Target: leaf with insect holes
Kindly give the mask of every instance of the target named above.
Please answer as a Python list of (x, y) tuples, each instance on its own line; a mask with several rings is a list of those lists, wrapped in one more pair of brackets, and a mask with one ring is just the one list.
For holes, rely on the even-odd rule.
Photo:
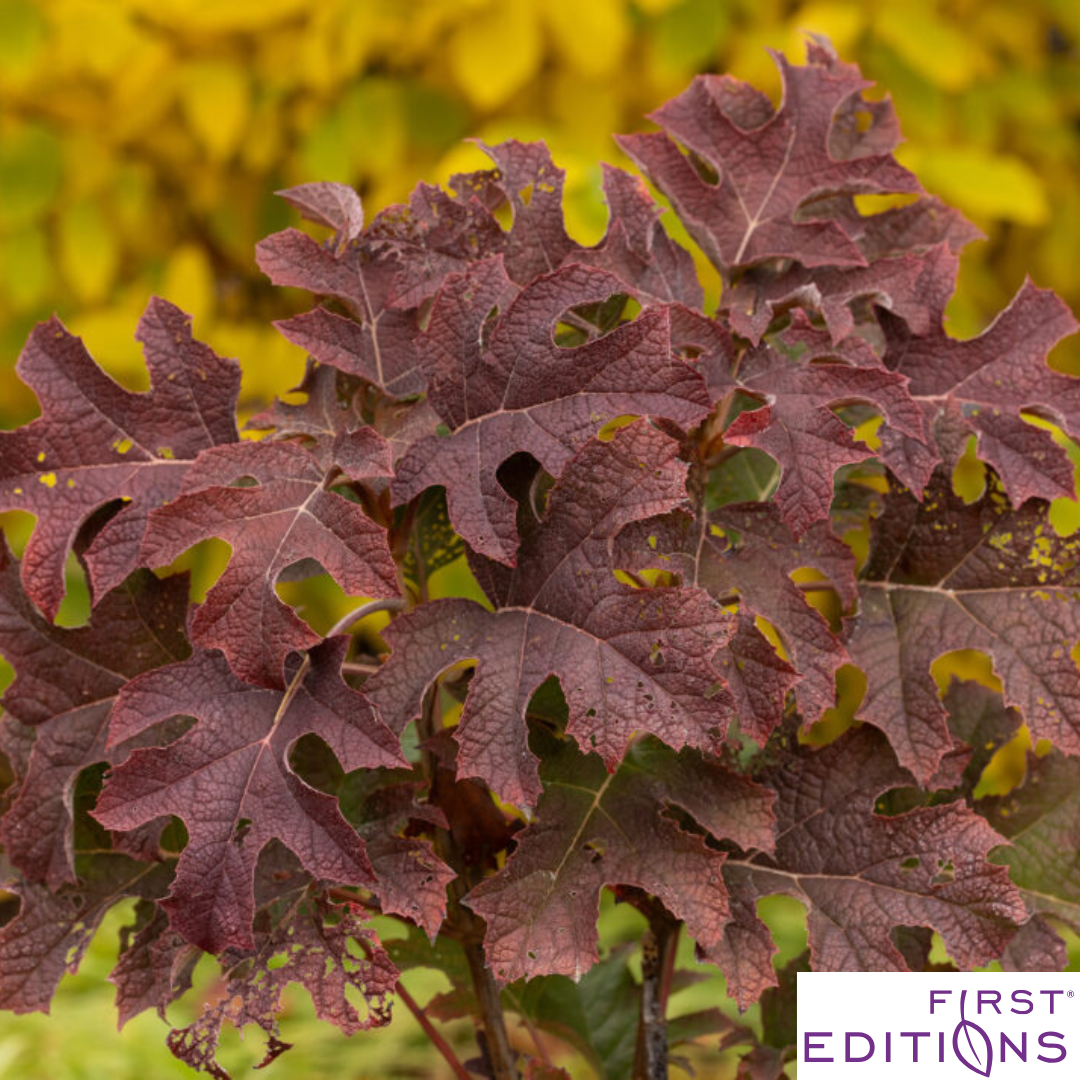
[(364, 687), (386, 722), (398, 732), (419, 713), (425, 690), (442, 671), (463, 660), (476, 659), (477, 666), (457, 731), (459, 776), (480, 776), (507, 801), (532, 805), (540, 793), (536, 761), (528, 748), (524, 712), (532, 694), (549, 676), (557, 674), (570, 709), (568, 729), (585, 750), (596, 749), (610, 769), (620, 761), (633, 732), (652, 732), (672, 746), (714, 746), (730, 715), (730, 702), (710, 661), (733, 630), (733, 620), (702, 590), (683, 588), (634, 589), (617, 582), (610, 556), (611, 541), (623, 526), (682, 502), (686, 469), (677, 459), (678, 445), (642, 420), (618, 432), (610, 442), (590, 441), (570, 463), (551, 493), (543, 520), (533, 523), (523, 541), (517, 570), (486, 558), (473, 560), (474, 572), (497, 610), (492, 612), (468, 600), (438, 600), (396, 619), (383, 634), (393, 650), (390, 660)]
[[(451, 279), (437, 297), (422, 347), (432, 405), (451, 431), (447, 438), (427, 437), (414, 444), (398, 462), (393, 490), (397, 503), (405, 503), (430, 486), (446, 487), (450, 519), (461, 536), (479, 553), (513, 566), (518, 541), (514, 502), (496, 478), (500, 466), (515, 453), (530, 452), (552, 476), (560, 475), (570, 458), (608, 422), (624, 414), (646, 414), (690, 427), (709, 413), (708, 395), (700, 375), (671, 353), (667, 311), (650, 309), (598, 339), (569, 349), (558, 346), (553, 337), (557, 323), (569, 308), (604, 300), (626, 288), (612, 274), (575, 264), (537, 279), (504, 308), (509, 285), (500, 260), (478, 263), (465, 274)], [(492, 321), (493, 307), (501, 313)]]
[(922, 807), (890, 818), (873, 812), (876, 797), (888, 789), (910, 785), (910, 774), (898, 765), (883, 735), (869, 727), (847, 733), (824, 749), (794, 749), (758, 778), (776, 793), (777, 837), (775, 852), (728, 857), (723, 874), (731, 896), (732, 919), (719, 946), (708, 950), (727, 975), (729, 989), (743, 1009), (776, 981), (771, 959), (775, 946), (755, 910), (759, 898), (777, 893), (792, 896), (807, 906), (810, 949), (815, 970), (908, 970), (890, 934), (895, 927), (917, 925), (935, 929), (962, 970), (982, 965), (999, 956), (1026, 915), (1023, 903), (1005, 868), (993, 865), (987, 857), (1002, 840), (979, 816), (958, 802)]
[[(448, 192), (421, 182), (411, 194), (408, 205), (389, 206), (373, 220), (368, 237), (379, 249), (396, 253), (401, 259), (401, 274), (397, 285), (398, 305), (417, 304), (431, 296), (450, 272), (464, 272), (468, 263), (502, 254), (508, 275), (519, 287), (563, 264), (577, 249), (565, 230), (562, 207), (565, 172), (555, 166), (544, 142), (526, 143), (511, 139), (492, 147), (476, 140), (476, 145), (491, 158), (497, 168), (450, 176)], [(505, 231), (493, 212), (505, 206), (513, 218)]]
[(191, 837), (181, 856), (172, 890), (162, 905), (170, 914), (172, 927), (206, 952), (252, 948), (253, 877), (258, 854), (273, 837), (283, 842), (314, 877), (343, 884), (372, 885), (375, 879), (361, 839), (340, 814), (335, 800), (307, 785), (293, 770), (288, 759), (293, 745), (302, 735), (315, 734), (328, 745), (346, 770), (403, 764), (398, 739), (380, 723), (362, 695), (346, 686), (339, 675), (347, 639), (338, 636), (313, 649), (307, 662), (294, 661), (287, 672), (293, 682), (285, 693), (241, 683), (218, 652), (197, 652), (187, 661), (152, 671), (131, 681), (122, 691), (112, 714), (110, 743), (130, 739), (151, 724), (179, 714), (198, 718), (191, 731), (169, 746), (137, 750), (109, 774), (93, 815), (107, 828), (126, 831), (167, 813), (182, 818)]
[[(358, 194), (344, 184), (308, 184), (278, 192), (307, 218), (334, 230), (333, 240), (324, 245), (293, 228), (268, 236), (256, 246), (256, 258), (261, 270), (277, 285), (301, 288), (344, 304), (351, 318), (323, 306), (274, 324), (291, 343), (307, 350), (315, 360), (372, 383), (393, 397), (409, 396), (425, 389), (414, 346), (420, 327), (418, 308), (448, 274), (480, 254), (474, 250), (451, 250), (455, 234), (476, 227), (471, 220), (456, 230), (448, 230), (445, 221), (434, 229), (401, 229), (392, 210), (383, 212), (365, 233), (363, 229), (364, 215)], [(417, 209), (424, 205), (423, 190), (437, 203), (431, 210), (459, 209), (447, 195), (422, 185), (414, 197)], [(482, 207), (477, 209), (498, 233), (496, 222)]]
[[(501, 254), (511, 279), (521, 285), (560, 266), (574, 248), (564, 229), (562, 214), (563, 172), (554, 166), (545, 145), (510, 141), (491, 147), (480, 145), (496, 163), (499, 171), (456, 176), (451, 179), (452, 195), (422, 183), (413, 193), (407, 206), (388, 207), (361, 233), (363, 214), (355, 193), (341, 185), (306, 185), (280, 193), (307, 217), (336, 229), (334, 246), (321, 245), (293, 228), (265, 238), (256, 248), (259, 266), (275, 284), (301, 288), (336, 299), (350, 310), (351, 319), (322, 306), (274, 324), (283, 335), (320, 362), (369, 381), (396, 398), (424, 390), (424, 375), (416, 347), (420, 330), (419, 309), (452, 273), (465, 271), (471, 262)], [(514, 222), (505, 234), (490, 210), (504, 200), (513, 208)]]
[[(805, 266), (862, 266), (866, 260), (838, 222), (813, 219), (803, 208), (824, 195), (920, 191), (917, 180), (894, 160), (890, 152), (899, 140), (890, 102), (864, 103), (858, 93), (870, 85), (853, 65), (841, 63), (822, 40), (810, 41), (807, 66), (792, 66), (781, 54), (774, 54), (783, 81), (783, 101), (775, 111), (767, 96), (729, 76), (698, 75), (686, 91), (650, 115), (664, 132), (621, 136), (618, 143), (666, 196), (697, 243), (723, 274), (771, 258), (793, 259)], [(860, 133), (852, 122), (860, 113), (871, 118), (868, 130)], [(682, 154), (673, 139), (678, 139), (694, 156), (694, 160)]]
[(121, 761), (141, 740), (107, 749), (108, 714), (124, 683), (145, 671), (184, 659), (190, 651), (184, 634), (188, 584), (186, 574), (162, 581), (142, 570), (104, 597), (93, 612), (89, 626), (69, 630), (47, 623), (21, 589), (18, 564), (0, 545), (0, 652), (18, 673), (2, 699), (9, 723), (33, 725), (33, 740), (16, 795), (0, 821), (0, 835), (6, 854), (30, 882), (45, 882), (51, 890), (76, 881), (73, 842), (75, 784), (83, 770), (99, 762)]
[[(149, 566), (162, 566), (199, 541), (217, 536), (233, 546), (230, 564), (191, 619), (191, 641), (206, 648), (221, 648), (238, 676), (259, 686), (284, 687), (284, 663), (291, 651), (307, 649), (322, 640), (275, 594), (276, 581), (289, 566), (306, 559), (316, 560), (351, 596), (388, 597), (398, 594), (396, 570), (383, 529), (368, 518), (359, 505), (330, 490), (327, 481), (332, 478), (309, 451), (290, 443), (249, 442), (203, 454), (187, 476), (180, 497), (153, 515), (143, 543), (142, 559)], [(346, 479), (384, 478), (390, 471), (388, 444), (368, 428), (336, 438), (332, 458)], [(255, 481), (255, 486), (230, 486), (244, 478)]]
[(485, 955), (497, 978), (507, 981), (547, 974), (582, 975), (597, 961), (597, 922), (601, 886), (618, 884), (638, 886), (655, 895), (686, 927), (697, 942), (706, 949), (718, 942), (729, 913), (721, 872), (725, 855), (707, 846), (702, 837), (684, 830), (664, 811), (676, 807), (690, 814), (711, 836), (770, 851), (773, 844), (773, 817), (770, 793), (693, 750), (677, 754), (652, 738), (635, 743), (618, 770), (610, 774), (596, 754), (583, 755), (569, 739), (545, 748), (544, 793), (537, 807), (535, 822), (519, 835), (516, 849), (502, 870), (473, 889), (464, 901), (487, 921)]
[(542, 142), (525, 143), (513, 139), (493, 146), (478, 144), (497, 166), (495, 173), (475, 174), (473, 182), (484, 180), (496, 187), (512, 211), (513, 219), (502, 250), (507, 274), (518, 285), (525, 286), (536, 277), (556, 270), (576, 246), (565, 231), (562, 207), (565, 172), (553, 164), (548, 147)]
[(17, 916), (0, 927), (0, 1007), (20, 1014), (33, 1011), (48, 1012), (53, 995), (64, 974), (75, 973), (102, 919), (115, 904), (128, 897), (154, 899), (166, 893), (173, 870), (167, 863), (141, 863), (115, 852), (97, 855), (80, 867), (79, 885), (52, 891), (46, 887), (22, 881), (1, 881), (3, 889), (14, 892), (21, 902)]
[(227, 1022), (240, 1031), (248, 1024), (256, 1024), (267, 1034), (266, 1054), (256, 1068), (265, 1067), (292, 1046), (280, 1039), (276, 1017), (284, 1008), (283, 994), (288, 984), (300, 984), (310, 995), (317, 1018), (335, 1024), (346, 1036), (387, 1025), (391, 1018), (391, 998), (399, 973), (376, 938), (348, 908), (332, 905), (313, 897), (305, 897), (287, 906), (273, 925), (260, 929), (254, 957), (230, 969), (223, 995), (214, 1003), (204, 1005), (201, 1015), (188, 1026), (170, 1031), (167, 1041), (170, 1050), (181, 1061), (220, 1080), (230, 1079), (215, 1057), (222, 1027)]
[(93, 598), (101, 598), (138, 566), (139, 547), (150, 511), (176, 496), (193, 459), (205, 448), (237, 441), (235, 410), (240, 383), (240, 367), (193, 338), (190, 318), (170, 303), (152, 298), (138, 325), (136, 337), (142, 344), (152, 386), (146, 393), (133, 393), (116, 384), (93, 360), (79, 338), (69, 333), (56, 317), (35, 327), (20, 356), (16, 371), (37, 395), (43, 415), (13, 432), (0, 432), (0, 511), (20, 508), (38, 518), (22, 559), (21, 572), (26, 595), (52, 620), (64, 596), (64, 564), (81, 529), (92, 515), (118, 499), (129, 502), (103, 526), (85, 555)]
[[(701, 512), (695, 521), (684, 511), (632, 525), (621, 533), (616, 550), (616, 564), (627, 569), (660, 568), (678, 573), (683, 583), (699, 586), (726, 603), (738, 598), (743, 611), (739, 630), (721, 654), (717, 665), (733, 673), (729, 681), (739, 700), (740, 730), (762, 743), (782, 719), (785, 693), (792, 684), (804, 719), (810, 724), (835, 702), (835, 671), (849, 659), (845, 647), (789, 575), (806, 566), (823, 574), (847, 608), (856, 601), (855, 561), (849, 549), (821, 522), (797, 539), (785, 525), (775, 507), (761, 502), (725, 506), (710, 513)], [(780, 637), (793, 667), (785, 663), (747, 616), (767, 618)]]
[(165, 1019), (166, 1007), (192, 987), (192, 974), (202, 952), (169, 927), (167, 914), (153, 903), (141, 901), (136, 907), (136, 925), (121, 930), (121, 947), (118, 962), (108, 979), (116, 986), (116, 1001), (118, 1016), (118, 1028), (123, 1029), (127, 1022), (146, 1009), (155, 1008), (161, 1018)]
[(1003, 685), (1006, 702), (1018, 708), (1035, 738), (1049, 738), (1066, 753), (1080, 753), (1080, 673), (1069, 652), (1080, 636), (1080, 539), (1059, 536), (1049, 522), (1047, 505), (1033, 500), (1014, 510), (993, 480), (985, 497), (968, 506), (954, 493), (948, 476), (938, 470), (921, 505), (895, 482), (872, 531), (870, 558), (862, 574), (860, 612), (852, 622), (848, 649), (855, 663), (866, 672), (868, 686), (858, 716), (884, 730), (901, 763), (923, 782), (935, 773), (943, 755), (953, 749), (943, 708), (930, 668), (939, 657), (955, 649), (979, 649), (988, 654)]

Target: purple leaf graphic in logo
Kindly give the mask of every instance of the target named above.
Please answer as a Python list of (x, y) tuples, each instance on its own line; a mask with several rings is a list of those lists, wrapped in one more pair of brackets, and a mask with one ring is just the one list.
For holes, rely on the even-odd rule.
[[(993, 1050), (990, 1038), (978, 1024), (965, 1018), (964, 1012), (966, 989), (960, 993), (960, 1012), (961, 1018), (954, 1030), (952, 1042), (954, 1052), (959, 1060), (970, 1070), (984, 1077), (990, 1077), (993, 1061)], [(980, 1056), (980, 1039), (982, 1047), (982, 1056)]]

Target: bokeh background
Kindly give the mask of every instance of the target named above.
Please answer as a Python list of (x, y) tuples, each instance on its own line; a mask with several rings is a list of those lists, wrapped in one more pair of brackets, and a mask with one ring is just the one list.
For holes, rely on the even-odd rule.
[[(466, 139), (545, 138), (568, 175), (567, 214), (571, 232), (590, 243), (604, 232), (600, 161), (623, 163), (610, 133), (644, 128), (644, 113), (679, 91), (696, 71), (731, 71), (776, 95), (779, 83), (766, 46), (801, 60), (805, 31), (821, 32), (893, 96), (908, 140), (898, 155), (932, 190), (963, 210), (988, 236), (966, 252), (950, 328), (961, 337), (981, 331), (1029, 273), (1080, 310), (1080, 6), (1072, 0), (375, 0), (0, 0), (0, 426), (9, 427), (36, 415), (37, 403), (12, 370), (30, 326), (56, 310), (110, 372), (134, 389), (147, 382), (132, 333), (149, 293), (164, 294), (194, 315), (196, 334), (243, 363), (245, 409), (298, 381), (305, 358), (271, 329), (269, 320), (300, 309), (303, 299), (270, 287), (255, 267), (252, 248), (261, 235), (295, 221), (273, 189), (318, 178), (356, 184), (369, 212), (405, 199), (417, 180), (436, 182), (487, 161)], [(98, 937), (82, 975), (65, 980), (51, 1019), (0, 1017), (0, 1079), (190, 1076), (168, 1056), (157, 1018), (144, 1015), (116, 1037), (106, 973), (116, 952), (117, 914)], [(301, 995), (291, 1005), (284, 1037), (301, 1045), (271, 1068), (274, 1076), (429, 1076), (439, 1070), (407, 1016), (387, 1033), (349, 1043), (312, 1021)], [(781, 903), (773, 914), (787, 956), (802, 948), (800, 918)], [(695, 988), (685, 1010), (717, 1002), (715, 980)], [(634, 932), (622, 915), (611, 914), (604, 930), (611, 944)], [(1080, 346), (1066, 342), (1053, 361), (1080, 372)], [(439, 989), (439, 978), (420, 972), (413, 990), (423, 998)], [(230, 1048), (238, 1066), (258, 1059), (258, 1047)], [(198, 992), (212, 993), (213, 973), (205, 969)], [(198, 1007), (198, 993), (176, 1014), (181, 1019)], [(732, 1075), (730, 1063), (706, 1076)]]

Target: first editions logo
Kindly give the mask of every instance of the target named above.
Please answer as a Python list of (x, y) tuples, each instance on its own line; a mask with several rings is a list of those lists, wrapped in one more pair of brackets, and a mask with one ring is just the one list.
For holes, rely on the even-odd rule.
[(1049, 1070), (1056, 1076), (1075, 1076), (1080, 1060), (1080, 1002), (1075, 1001), (1080, 978), (1075, 974), (832, 973), (811, 972), (798, 974), (799, 1078), (856, 1074), (900, 1080), (918, 1075), (923, 1080), (978, 1076), (1000, 1080)]

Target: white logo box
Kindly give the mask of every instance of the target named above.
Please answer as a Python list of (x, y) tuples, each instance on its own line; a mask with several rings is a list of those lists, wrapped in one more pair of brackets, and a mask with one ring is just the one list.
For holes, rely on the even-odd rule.
[(862, 1076), (876, 1080), (950, 1080), (980, 1076), (993, 1080), (1038, 1077), (1080, 1079), (1080, 973), (1037, 974), (999, 973), (799, 973), (798, 977), (798, 1026), (797, 1067), (799, 1080)]

